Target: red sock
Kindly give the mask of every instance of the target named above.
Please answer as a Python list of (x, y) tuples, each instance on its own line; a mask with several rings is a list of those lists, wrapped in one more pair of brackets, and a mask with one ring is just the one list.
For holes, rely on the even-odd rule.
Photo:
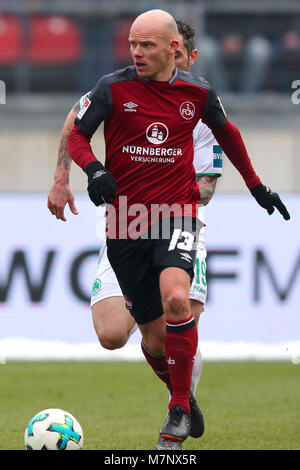
[(167, 386), (170, 392), (171, 388), (171, 384), (168, 365), (166, 361), (166, 357), (165, 355), (161, 357), (155, 357), (150, 354), (147, 350), (142, 341), (141, 346), (142, 350), (146, 359), (148, 363), (152, 368), (154, 372)]
[(167, 362), (168, 363), (170, 376), (172, 387), (172, 397), (169, 404), (169, 410), (173, 405), (178, 405), (188, 412), (190, 411), (189, 400), (189, 394), (190, 390), (194, 357), (196, 353), (198, 342), (198, 333), (195, 321), (192, 314), (187, 320), (175, 322), (167, 321), (166, 328), (165, 346)]

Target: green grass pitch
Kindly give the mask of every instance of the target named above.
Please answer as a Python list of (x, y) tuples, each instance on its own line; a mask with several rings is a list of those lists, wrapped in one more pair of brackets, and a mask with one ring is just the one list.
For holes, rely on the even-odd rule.
[[(148, 365), (144, 362), (10, 362), (0, 366), (0, 450), (24, 450), (23, 436), (26, 425), (32, 416), (43, 409), (53, 407), (66, 409), (78, 419), (84, 431), (84, 450), (153, 450), (156, 444), (160, 428), (166, 416), (168, 397), (166, 388), (153, 373)], [(189, 438), (184, 445), (184, 450), (291, 450), (300, 448), (300, 366), (287, 362), (205, 362), (196, 397), (205, 417), (206, 431), (201, 439)]]

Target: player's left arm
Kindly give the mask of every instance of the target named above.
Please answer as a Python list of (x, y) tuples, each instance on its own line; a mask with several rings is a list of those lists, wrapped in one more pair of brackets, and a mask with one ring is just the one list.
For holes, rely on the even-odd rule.
[(238, 129), (235, 125), (228, 120), (221, 102), (214, 90), (210, 88), (208, 91), (206, 104), (203, 113), (202, 120), (212, 131), (216, 139), (224, 152), (243, 178), (249, 190), (260, 206), (267, 210), (270, 216), (276, 207), (286, 221), (290, 219), (290, 214), (277, 193), (274, 192), (269, 188), (263, 185), (259, 177), (256, 173), (253, 167), (245, 146), (244, 142)]
[(93, 135), (100, 125), (112, 111), (113, 107), (110, 85), (112, 76), (103, 76), (97, 83), (95, 87), (89, 95), (82, 109), (77, 115), (74, 126), (67, 140), (67, 149), (73, 161), (84, 170), (88, 178), (88, 190), (89, 196), (93, 203), (97, 206), (109, 203), (115, 198), (117, 190), (117, 186), (113, 176), (94, 155), (90, 142)]

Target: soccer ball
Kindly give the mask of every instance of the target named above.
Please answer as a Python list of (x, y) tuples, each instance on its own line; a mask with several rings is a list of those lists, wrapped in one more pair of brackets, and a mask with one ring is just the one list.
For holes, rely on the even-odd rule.
[(83, 446), (83, 434), (81, 426), (74, 416), (72, 416), (69, 412), (59, 409), (52, 408), (50, 409), (46, 409), (36, 414), (29, 422), (24, 435), (25, 446), (27, 450), (80, 450)]

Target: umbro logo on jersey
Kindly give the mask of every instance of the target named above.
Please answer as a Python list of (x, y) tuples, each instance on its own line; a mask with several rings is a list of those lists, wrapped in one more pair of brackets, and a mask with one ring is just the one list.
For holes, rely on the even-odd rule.
[(192, 257), (187, 253), (180, 253), (181, 257), (181, 259), (186, 260), (184, 261), (190, 262), (192, 261)]
[(131, 112), (136, 112), (136, 109), (138, 105), (132, 102), (128, 102), (124, 104), (123, 103), (124, 109), (124, 111)]

